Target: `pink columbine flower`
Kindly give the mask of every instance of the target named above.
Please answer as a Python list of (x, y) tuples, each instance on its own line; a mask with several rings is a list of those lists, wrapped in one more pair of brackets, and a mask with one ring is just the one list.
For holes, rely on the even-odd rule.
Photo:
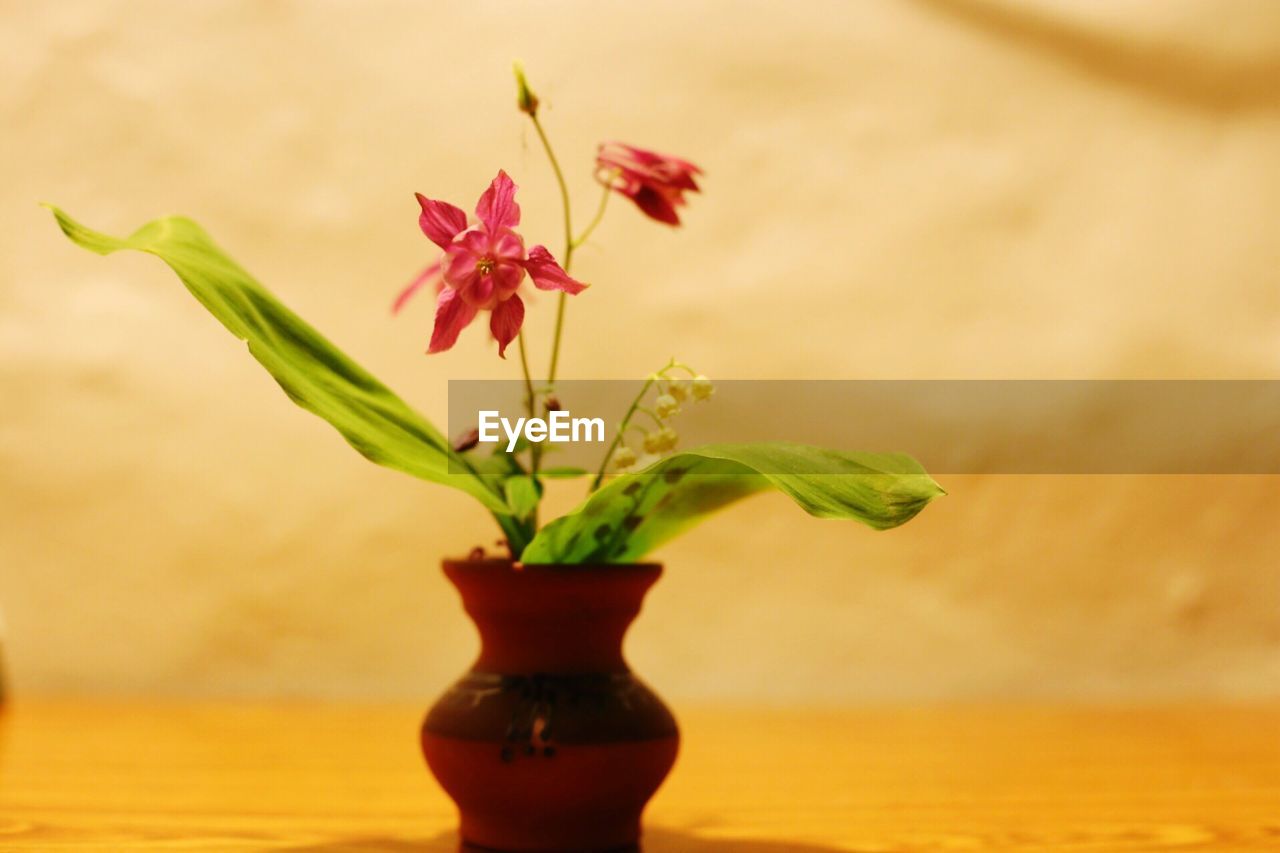
[(519, 224), (520, 210), (515, 200), (516, 184), (501, 170), (479, 200), (475, 212), (479, 222), (468, 227), (467, 216), (459, 207), (415, 194), (421, 208), (419, 223), (423, 233), (444, 251), (443, 259), (425, 269), (399, 294), (392, 308), (395, 313), (425, 285), (433, 284), (438, 293), (435, 323), (427, 353), (438, 353), (452, 348), (461, 330), (471, 323), (481, 309), (490, 311), (490, 331), (499, 344), (499, 355), (505, 358), (505, 348), (518, 335), (524, 316), (524, 305), (517, 293), (527, 273), (536, 288), (577, 294), (588, 286), (568, 276), (544, 246), (535, 246), (526, 253), (522, 237), (512, 229)]
[(599, 146), (597, 157), (598, 176), (617, 192), (629, 198), (650, 218), (676, 227), (680, 222), (676, 208), (685, 205), (684, 191), (700, 192), (694, 177), (703, 173), (700, 168), (685, 160), (616, 142), (606, 142)]

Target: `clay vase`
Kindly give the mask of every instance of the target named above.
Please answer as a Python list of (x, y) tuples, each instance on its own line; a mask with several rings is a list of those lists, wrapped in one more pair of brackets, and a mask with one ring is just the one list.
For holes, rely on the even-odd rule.
[(680, 741), (675, 719), (660, 698), (631, 673), (622, 655), (623, 634), (639, 612), (644, 595), (662, 574), (658, 564), (582, 565), (523, 565), (504, 560), (444, 560), (443, 571), (460, 592), (464, 608), (479, 630), (482, 651), (471, 669), (434, 704), (422, 725), (421, 744), (428, 766), (459, 808), (461, 840), (470, 848), (505, 851), (604, 851), (637, 849), (642, 809), (672, 768)]

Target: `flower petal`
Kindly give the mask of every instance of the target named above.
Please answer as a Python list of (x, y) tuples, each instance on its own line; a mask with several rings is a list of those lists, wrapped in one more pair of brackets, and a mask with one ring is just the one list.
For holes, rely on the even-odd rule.
[(513, 230), (509, 228), (500, 228), (488, 233), (487, 253), (496, 260), (507, 260), (517, 262), (522, 262), (526, 254), (523, 239)]
[(434, 327), (427, 353), (432, 354), (448, 350), (454, 345), (461, 330), (471, 323), (478, 311), (461, 298), (456, 290), (447, 287), (439, 295)]
[(540, 245), (530, 249), (524, 266), (537, 288), (543, 290), (556, 290), (576, 295), (589, 286), (576, 280), (564, 271), (545, 247)]
[(507, 345), (516, 337), (520, 330), (524, 316), (524, 305), (518, 295), (513, 295), (508, 299), (497, 304), (491, 312), (490, 329), (499, 346), (499, 355), (504, 358)]
[(609, 141), (599, 144), (597, 157), (598, 163), (628, 170), (654, 170), (659, 173), (674, 177), (678, 172), (688, 175), (700, 175), (704, 173), (700, 167), (685, 159), (622, 143)]
[(490, 231), (496, 231), (501, 228), (512, 228), (520, 223), (520, 209), (515, 200), (516, 185), (504, 171), (501, 169), (489, 187), (480, 198), (475, 211), (477, 217)]
[(497, 290), (496, 282), (492, 276), (477, 273), (473, 278), (470, 284), (464, 289), (459, 291), (461, 296), (471, 305), (477, 308), (494, 308)]
[(680, 225), (678, 214), (670, 200), (664, 194), (649, 186), (643, 186), (631, 197), (639, 209), (652, 219), (674, 226)]
[(393, 303), (392, 310), (393, 314), (397, 314), (410, 299), (423, 287), (434, 280), (438, 291), (443, 285), (443, 279), (441, 275), (441, 262), (437, 261), (424, 269), (401, 291)]
[(524, 279), (526, 272), (522, 262), (499, 261), (493, 268), (488, 277), (492, 280), (496, 292), (501, 299), (517, 291)]
[(464, 290), (470, 287), (478, 274), (478, 263), (488, 248), (488, 236), (477, 227), (468, 230), (453, 242), (445, 251), (442, 272), (445, 282), (454, 289)]
[(421, 207), (419, 221), (420, 227), (424, 234), (441, 248), (445, 249), (460, 232), (467, 228), (466, 213), (459, 208), (446, 202), (429, 199), (419, 193), (414, 193)]

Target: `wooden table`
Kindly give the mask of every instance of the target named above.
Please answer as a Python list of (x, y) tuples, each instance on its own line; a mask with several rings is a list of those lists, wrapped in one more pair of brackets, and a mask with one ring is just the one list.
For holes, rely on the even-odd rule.
[[(647, 853), (819, 853), (823, 851), (1006, 850), (1280, 850), (1280, 706), (1083, 710), (968, 708), (833, 711), (687, 710), (681, 715), (686, 741), (677, 769), (648, 811)], [(416, 751), (417, 707), (218, 704), (115, 704), (19, 700), (0, 717), (0, 851), (454, 851), (452, 806), (426, 772)]]

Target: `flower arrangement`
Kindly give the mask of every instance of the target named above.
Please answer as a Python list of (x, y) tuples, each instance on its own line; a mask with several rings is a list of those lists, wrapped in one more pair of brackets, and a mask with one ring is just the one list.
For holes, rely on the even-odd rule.
[[(246, 341), (250, 352), (295, 403), (328, 421), (357, 451), (375, 463), (465, 492), (493, 513), (512, 559), (529, 563), (584, 564), (633, 562), (715, 510), (765, 489), (781, 490), (812, 516), (857, 520), (877, 530), (904, 524), (943, 491), (912, 458), (904, 455), (833, 450), (783, 442), (715, 444), (677, 450), (678, 437), (670, 422), (683, 406), (709, 400), (715, 389), (708, 378), (674, 359), (643, 381), (595, 472), (545, 468), (537, 443), (481, 454), (473, 435), (454, 442), (269, 293), (187, 217), (167, 217), (150, 222), (127, 238), (114, 238), (81, 225), (59, 209), (51, 208), (63, 232), (78, 245), (103, 255), (127, 248), (156, 255), (169, 265), (188, 289), (231, 333)], [(565, 243), (558, 260), (543, 244), (525, 248), (515, 181), (501, 169), (480, 197), (472, 219), (455, 205), (417, 193), (419, 228), (441, 253), (393, 300), (395, 313), (424, 290), (435, 294), (435, 321), (426, 352), (444, 354), (476, 320), (486, 319), (501, 358), (515, 343), (526, 389), (525, 406), (530, 417), (560, 408), (555, 392), (567, 300), (589, 290), (570, 273), (574, 253), (601, 224), (613, 193), (629, 199), (645, 217), (676, 227), (688, 193), (698, 193), (702, 170), (688, 160), (617, 142), (601, 143), (593, 168), (602, 191), (595, 216), (576, 234), (566, 181), (539, 114), (539, 101), (517, 65), (517, 103), (539, 138), (560, 189)], [(527, 280), (537, 289), (558, 294), (547, 377), (537, 381), (530, 369), (524, 333), (526, 310), (520, 294)], [(576, 509), (543, 525), (538, 517), (545, 479), (558, 476), (583, 477), (588, 495)], [(654, 422), (637, 448), (627, 442), (637, 414)]]

